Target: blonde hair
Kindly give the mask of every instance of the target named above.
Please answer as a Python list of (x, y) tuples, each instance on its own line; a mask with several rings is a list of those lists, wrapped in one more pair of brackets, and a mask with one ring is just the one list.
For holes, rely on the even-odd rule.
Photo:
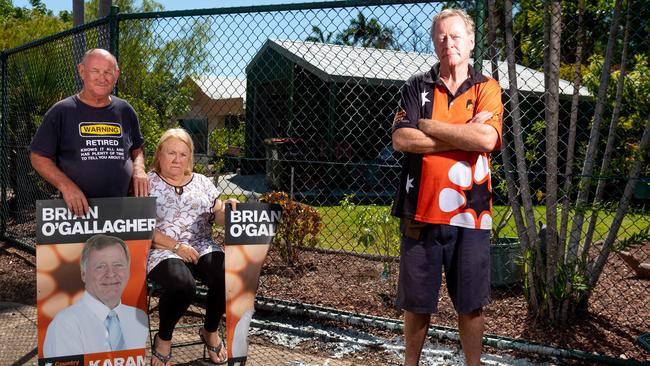
[(163, 144), (168, 140), (172, 138), (176, 138), (183, 142), (189, 149), (190, 151), (189, 163), (187, 168), (184, 173), (186, 175), (191, 175), (193, 168), (193, 161), (194, 147), (192, 139), (185, 129), (179, 128), (174, 128), (166, 130), (160, 138), (157, 145), (152, 164), (152, 168), (155, 172), (160, 173), (161, 171), (160, 166), (159, 155), (161, 152)]
[(433, 40), (436, 23), (441, 20), (451, 17), (457, 16), (461, 18), (465, 24), (465, 27), (468, 34), (474, 35), (475, 31), (475, 25), (473, 20), (463, 9), (449, 8), (450, 9), (445, 9), (433, 16), (431, 30), (430, 34)]

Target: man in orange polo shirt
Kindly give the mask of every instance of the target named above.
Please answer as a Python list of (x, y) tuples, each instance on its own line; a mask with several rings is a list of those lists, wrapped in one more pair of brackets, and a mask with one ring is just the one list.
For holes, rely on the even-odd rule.
[(448, 291), (458, 315), (458, 325), (463, 351), (468, 365), (479, 365), (484, 327), (482, 307), (488, 304), (490, 295), (489, 262), (489, 235), (492, 223), (491, 205), (490, 160), (489, 153), (500, 148), (501, 142), (503, 106), (498, 82), (474, 70), (469, 64), (470, 54), (474, 47), (474, 22), (462, 9), (446, 9), (434, 16), (432, 24), (432, 38), (439, 61), (428, 72), (411, 77), (402, 88), (400, 110), (395, 117), (392, 137), (395, 150), (405, 152), (400, 184), (392, 213), (401, 218), (402, 241), (400, 251), (400, 269), (397, 304), (405, 311), (404, 331), (406, 346), (405, 365), (418, 365), (431, 314), (437, 312), (438, 295), (444, 268)]

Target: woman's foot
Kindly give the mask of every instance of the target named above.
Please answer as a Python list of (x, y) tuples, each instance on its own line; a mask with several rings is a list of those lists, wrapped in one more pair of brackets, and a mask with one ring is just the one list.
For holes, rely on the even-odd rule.
[(200, 328), (199, 333), (200, 337), (204, 343), (207, 347), (208, 356), (211, 362), (217, 364), (221, 364), (226, 362), (228, 357), (226, 348), (224, 346), (223, 342), (218, 333), (218, 331), (212, 332), (207, 332), (204, 328)]
[(154, 337), (152, 348), (152, 355), (151, 362), (152, 366), (172, 366), (171, 359), (172, 358), (171, 345), (172, 345), (171, 340), (167, 341), (163, 340), (159, 338), (158, 333)]

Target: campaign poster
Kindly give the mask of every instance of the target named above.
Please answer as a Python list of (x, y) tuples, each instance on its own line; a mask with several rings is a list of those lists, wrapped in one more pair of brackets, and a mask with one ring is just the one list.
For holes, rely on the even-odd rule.
[(82, 217), (77, 217), (68, 210), (63, 200), (44, 200), (36, 202), (37, 245), (36, 250), (38, 345), (39, 365), (93, 366), (110, 365), (145, 365), (145, 347), (149, 332), (146, 299), (146, 262), (155, 227), (155, 198), (123, 198), (89, 199), (89, 212)]
[(228, 357), (228, 366), (245, 366), (248, 352), (248, 332), (254, 309), (254, 302), (258, 288), (260, 271), (273, 238), (278, 228), (282, 210), (280, 205), (256, 203), (238, 203), (235, 211), (231, 210), (230, 204), (226, 207), (224, 240), (225, 244), (226, 298), (226, 326)]

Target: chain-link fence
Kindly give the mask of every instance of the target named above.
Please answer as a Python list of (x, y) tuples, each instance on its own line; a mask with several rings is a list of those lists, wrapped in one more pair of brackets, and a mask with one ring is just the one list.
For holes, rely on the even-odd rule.
[[(121, 71), (116, 93), (130, 102), (138, 112), (149, 158), (161, 133), (169, 127), (182, 126), (190, 132), (197, 148), (195, 171), (214, 177), (214, 182), (225, 195), (245, 200), (257, 199), (276, 200), (281, 196), (264, 194), (279, 190), (308, 209), (289, 217), (294, 225), (302, 225), (302, 234), (287, 235), (277, 241), (262, 273), (258, 304), (265, 308), (289, 307), (300, 302), (305, 315), (317, 313), (336, 320), (352, 317), (377, 325), (401, 317), (394, 304), (399, 248), (398, 222), (388, 213), (399, 183), (402, 155), (392, 149), (391, 128), (404, 80), (438, 62), (430, 41), (431, 16), (450, 4), (410, 1), (367, 1), (269, 6), (135, 14), (120, 14), (2, 53), (2, 234), (33, 246), (35, 200), (54, 197), (57, 193), (30, 168), (27, 147), (45, 112), (57, 101), (80, 90), (75, 67), (86, 48), (106, 47), (117, 55)], [(486, 309), (487, 333), (618, 357), (648, 359), (648, 353), (635, 340), (650, 327), (647, 306), (649, 283), (631, 261), (650, 262), (649, 227), (650, 169), (643, 163), (630, 202), (620, 202), (635, 162), (645, 158), (640, 140), (648, 121), (650, 80), (648, 70), (648, 11), (638, 2), (624, 3), (610, 61), (613, 76), (598, 108), (598, 89), (612, 23), (613, 4), (585, 10), (583, 17), (577, 4), (562, 2), (560, 63), (557, 126), (556, 171), (548, 172), (549, 87), (545, 83), (545, 51), (550, 43), (546, 40), (542, 2), (515, 3), (511, 33), (507, 32), (503, 4), (460, 2), (474, 16), (477, 29), (474, 66), (498, 80), (504, 92), (504, 151), (492, 155), (494, 237), (491, 254), (492, 302)], [(581, 193), (585, 160), (601, 165), (613, 114), (618, 114), (609, 168), (588, 172), (591, 198), (602, 183), (599, 199), (557, 208), (558, 216), (567, 211), (570, 225), (578, 212), (594, 218), (592, 229), (577, 227), (585, 238), (577, 247), (592, 246), (575, 262), (557, 264), (565, 271), (556, 284), (568, 281), (575, 285), (567, 294), (548, 286), (547, 293), (563, 301), (578, 300), (572, 325), (546, 329), (530, 305), (531, 261), (547, 263), (544, 239), (533, 245), (520, 244), (516, 220), (527, 190), (531, 196), (534, 232), (547, 220), (548, 175), (558, 174), (558, 202), (574, 202)], [(436, 325), (456, 327), (456, 316), (444, 290)], [(594, 260), (605, 251), (606, 264), (596, 283), (588, 283)], [(612, 245), (606, 236), (618, 225), (617, 209), (629, 205)], [(622, 108), (616, 108), (616, 85), (625, 66)], [(574, 67), (581, 60), (581, 84), (574, 97)], [(507, 173), (514, 174), (517, 190), (508, 198)], [(508, 65), (508, 34), (512, 38), (514, 62)], [(603, 121), (597, 135), (591, 131), (597, 113)], [(572, 246), (565, 232), (557, 229), (565, 248)], [(592, 155), (589, 144), (595, 138), (601, 143)], [(615, 254), (614, 249), (628, 251), (630, 256)], [(620, 62), (626, 44), (627, 62)]]

